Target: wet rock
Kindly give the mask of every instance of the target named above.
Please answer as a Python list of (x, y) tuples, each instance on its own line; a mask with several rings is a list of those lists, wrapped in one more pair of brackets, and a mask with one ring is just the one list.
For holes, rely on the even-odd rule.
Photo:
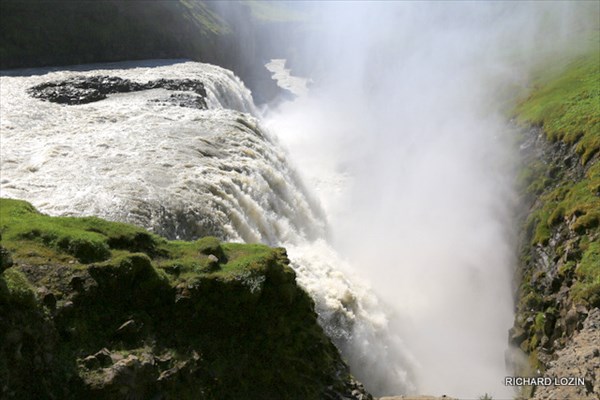
[(158, 356), (155, 356), (155, 361), (160, 367), (164, 367), (170, 364), (173, 360), (173, 355), (170, 353), (166, 353)]
[(190, 287), (185, 283), (181, 283), (176, 286), (176, 290), (175, 303), (183, 303), (190, 300), (192, 296), (192, 292), (190, 291)]
[(594, 400), (600, 398), (600, 310), (595, 309), (588, 314), (581, 331), (575, 333), (572, 340), (568, 342), (564, 348), (557, 351), (553, 360), (548, 363), (548, 368), (543, 375), (552, 379), (579, 378), (580, 382), (572, 386), (566, 385), (562, 386), (558, 385), (542, 386), (536, 388), (533, 398), (535, 400), (558, 399), (569, 399)]
[(139, 334), (143, 327), (143, 323), (130, 319), (124, 323), (116, 330), (114, 334), (115, 338), (125, 341), (132, 341), (136, 340)]
[(87, 383), (92, 390), (97, 393), (102, 392), (104, 396), (113, 393), (112, 398), (142, 399), (149, 398), (149, 394), (152, 389), (157, 378), (157, 374), (152, 357), (146, 354), (138, 356), (131, 354), (109, 367), (99, 370), (92, 378), (88, 378)]
[(180, 94), (173, 94), (168, 97), (169, 98), (163, 99), (150, 100), (161, 105), (167, 105), (198, 109), (202, 110), (207, 108), (206, 101), (204, 97), (198, 95)]
[[(509, 333), (509, 341), (514, 344), (521, 342), (519, 347), (532, 356), (531, 360), (543, 371), (546, 367), (545, 363), (551, 361), (556, 353), (570, 343), (574, 335), (580, 330), (587, 315), (586, 310), (574, 308), (577, 301), (571, 290), (574, 284), (579, 278), (575, 272), (579, 266), (583, 252), (581, 232), (584, 227), (578, 220), (582, 213), (576, 211), (571, 216), (557, 209), (547, 217), (547, 233), (533, 242), (537, 229), (535, 224), (525, 224), (521, 244), (521, 257), (519, 270), (517, 274), (521, 279), (514, 327)], [(593, 160), (586, 165), (577, 153), (575, 145), (570, 145), (560, 141), (548, 141), (541, 127), (535, 127), (524, 133), (526, 141), (521, 148), (523, 163), (534, 178), (522, 188), (524, 204), (524, 220), (540, 210), (546, 200), (544, 196), (567, 182), (579, 182), (586, 176), (589, 165), (593, 165)], [(543, 326), (534, 325), (540, 312), (544, 314)], [(522, 338), (522, 332), (526, 332), (526, 337)]]
[(199, 246), (199, 254), (208, 256), (212, 255), (215, 256), (219, 262), (227, 262), (227, 259), (218, 239), (213, 237), (205, 237), (200, 241)]
[(571, 334), (576, 330), (579, 320), (578, 314), (575, 308), (571, 308), (567, 313), (565, 317), (565, 322), (568, 335), (569, 334)]
[(49, 291), (46, 287), (40, 287), (37, 291), (38, 297), (42, 302), (43, 305), (52, 310), (54, 310), (56, 307), (57, 302), (56, 298), (53, 293)]
[[(322, 399), (327, 400), (373, 400), (373, 396), (367, 392), (362, 383), (354, 379), (352, 376), (349, 375), (344, 381), (342, 387), (330, 387), (322, 394)], [(348, 371), (347, 367), (340, 364), (338, 367), (338, 375), (346, 375)]]
[(56, 310), (58, 315), (65, 316), (69, 315), (74, 309), (74, 305), (73, 301), (69, 300), (65, 300), (67, 301), (59, 302), (57, 304), (57, 310)]
[(515, 326), (509, 330), (509, 343), (517, 347), (519, 347), (523, 341), (527, 338), (527, 332), (523, 329), (521, 327)]
[(8, 250), (2, 246), (0, 246), (0, 273), (1, 273), (5, 270), (13, 266), (13, 261), (11, 256)]
[(96, 359), (101, 367), (106, 367), (110, 366), (113, 362), (111, 353), (108, 349), (104, 348), (99, 351), (93, 355)]
[(79, 276), (74, 276), (70, 281), (70, 286), (76, 291), (82, 291), (84, 286), (84, 278), (83, 278)]
[(113, 363), (116, 363), (124, 359), (125, 358), (123, 354), (119, 353), (114, 353), (110, 355), (112, 364)]
[(196, 95), (182, 94), (175, 94), (160, 103), (202, 109), (207, 109), (206, 98), (207, 94), (203, 83), (197, 80), (187, 79), (162, 79), (141, 83), (117, 77), (105, 76), (81, 76), (67, 79), (63, 81), (55, 81), (43, 83), (30, 88), (28, 91), (31, 96), (39, 99), (66, 105), (77, 105), (90, 103), (106, 99), (108, 94), (133, 92), (160, 88), (175, 91), (192, 92)]
[(94, 355), (91, 355), (86, 357), (80, 362), (88, 369), (94, 369), (99, 368), (100, 364), (98, 360)]
[(206, 269), (211, 272), (214, 271), (221, 269), (220, 268), (219, 263), (219, 259), (214, 255), (210, 254), (208, 257), (208, 261)]

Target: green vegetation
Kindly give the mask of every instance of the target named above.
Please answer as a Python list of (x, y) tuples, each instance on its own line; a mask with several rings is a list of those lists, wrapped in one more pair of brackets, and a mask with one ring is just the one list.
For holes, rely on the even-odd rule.
[(557, 76), (547, 75), (540, 78), (534, 85), (534, 89), (528, 98), (517, 107), (518, 120), (522, 123), (541, 125), (550, 141), (561, 140), (568, 144), (576, 144), (576, 151), (581, 157), (581, 163), (586, 164), (600, 149), (600, 54), (597, 50), (598, 42), (596, 41), (595, 50), (575, 60), (563, 71)]
[[(0, 228), (3, 258), (8, 250), (14, 263), (0, 273), (0, 380), (7, 383), (0, 393), (8, 398), (82, 398), (90, 395), (99, 399), (129, 398), (132, 394), (149, 398), (158, 392), (177, 399), (292, 398), (319, 398), (329, 387), (342, 388), (349, 376), (336, 349), (317, 323), (312, 300), (296, 283), (284, 250), (261, 245), (223, 244), (210, 237), (191, 242), (169, 241), (134, 226), (92, 218), (49, 217), (36, 211), (29, 203), (0, 198)], [(34, 389), (29, 383), (41, 378), (41, 383)]]
[[(552, 142), (560, 141), (574, 148), (580, 159), (581, 164), (586, 167), (584, 179), (574, 179), (570, 176), (560, 176), (562, 170), (569, 166), (563, 165), (549, 165), (540, 160), (536, 160), (522, 170), (519, 176), (519, 184), (531, 195), (539, 196), (540, 206), (530, 214), (527, 223), (532, 235), (532, 244), (546, 244), (551, 235), (552, 227), (566, 220), (572, 223), (571, 228), (580, 234), (596, 228), (600, 220), (600, 167), (595, 156), (600, 151), (600, 53), (594, 50), (570, 63), (565, 69), (542, 75), (535, 84), (530, 96), (519, 104), (516, 110), (519, 123), (537, 125), (541, 126), (548, 140)], [(597, 50), (598, 38), (596, 34), (593, 48)]]
[(517, 177), (519, 188), (531, 207), (524, 224), (524, 235), (521, 259), (521, 283), (514, 332), (526, 332), (521, 336), (516, 336), (515, 344), (528, 353), (532, 368), (544, 370), (542, 360), (567, 343), (577, 326), (585, 317), (588, 308), (600, 307), (600, 162), (600, 54), (597, 50), (599, 41), (596, 31), (593, 41), (592, 51), (577, 58), (565, 66), (559, 62), (560, 68), (549, 68), (547, 73), (542, 73), (527, 98), (520, 102), (515, 111), (518, 121), (523, 125), (540, 127), (547, 141), (537, 143)]
[(33, 306), (35, 302), (35, 294), (32, 286), (26, 278), (18, 271), (13, 269), (9, 269), (0, 276), (0, 301), (13, 305), (29, 306)]
[[(67, 217), (51, 217), (37, 212), (29, 203), (11, 199), (0, 199), (0, 229), (3, 245), (12, 253), (14, 260), (24, 260), (33, 265), (46, 264), (49, 259), (62, 263), (70, 263), (76, 267), (95, 262), (101, 265), (121, 264), (123, 259), (129, 259), (132, 254), (143, 253), (146, 258), (153, 260), (157, 269), (166, 271), (174, 281), (199, 274), (226, 279), (234, 278), (242, 272), (254, 267), (273, 253), (273, 249), (263, 245), (221, 244), (216, 238), (206, 237), (193, 242), (169, 241), (132, 225), (107, 221), (94, 217), (77, 218)], [(216, 262), (210, 259), (211, 254), (216, 257)]]
[(579, 302), (586, 301), (596, 306), (600, 306), (600, 239), (595, 242), (584, 245), (584, 252), (581, 261), (575, 270), (575, 274), (577, 279), (572, 288), (572, 293), (575, 300)]

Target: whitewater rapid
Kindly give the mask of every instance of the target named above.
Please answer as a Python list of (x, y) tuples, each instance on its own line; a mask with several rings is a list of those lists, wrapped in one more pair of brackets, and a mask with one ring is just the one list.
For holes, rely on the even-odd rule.
[[(216, 66), (192, 62), (176, 62), (169, 65), (143, 66), (128, 64), (101, 65), (69, 70), (30, 70), (20, 76), (1, 75), (0, 110), (1, 147), (0, 152), (0, 196), (28, 200), (41, 211), (51, 215), (94, 216), (136, 224), (173, 239), (192, 239), (210, 234), (229, 241), (257, 242), (286, 247), (299, 282), (315, 300), (320, 323), (341, 350), (355, 374), (367, 386), (387, 394), (413, 392), (415, 388), (411, 368), (414, 361), (393, 329), (393, 315), (372, 293), (371, 289), (353, 274), (352, 268), (328, 244), (326, 214), (290, 164), (276, 137), (262, 126), (259, 112), (252, 101), (251, 93), (233, 73)], [(203, 82), (207, 92), (207, 110), (165, 105), (163, 100), (174, 92), (160, 89), (109, 95), (107, 99), (83, 105), (62, 105), (33, 98), (27, 92), (28, 88), (47, 82), (100, 75), (123, 78), (140, 83), (158, 79), (195, 79)]]

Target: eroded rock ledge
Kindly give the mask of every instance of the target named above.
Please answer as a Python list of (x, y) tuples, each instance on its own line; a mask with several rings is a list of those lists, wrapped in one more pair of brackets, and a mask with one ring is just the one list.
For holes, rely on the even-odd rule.
[(28, 91), (31, 96), (39, 99), (61, 104), (76, 105), (100, 101), (107, 98), (109, 94), (133, 92), (154, 89), (164, 89), (174, 91), (192, 92), (173, 94), (165, 100), (155, 100), (162, 103), (200, 109), (207, 109), (206, 98), (207, 94), (203, 83), (197, 80), (189, 79), (163, 79), (155, 80), (144, 83), (140, 83), (114, 76), (93, 76), (89, 77), (75, 77), (60, 81), (52, 81), (31, 87)]
[(40, 214), (29, 204), (21, 201), (0, 199), (2, 230), (0, 253), (0, 397), (4, 399), (177, 399), (289, 399), (372, 400), (362, 385), (353, 379), (335, 347), (318, 324), (313, 301), (297, 284), (284, 249), (274, 249), (263, 245), (227, 244), (210, 237), (191, 242), (168, 241), (131, 225), (110, 222), (95, 218), (55, 218)]
[(509, 331), (509, 341), (529, 355), (532, 371), (515, 370), (515, 374), (536, 375), (555, 378), (576, 377), (585, 379), (585, 385), (573, 387), (526, 387), (523, 396), (537, 399), (564, 398), (595, 398), (600, 391), (598, 386), (600, 359), (599, 313), (600, 299), (597, 285), (589, 278), (598, 267), (597, 260), (599, 237), (596, 203), (600, 192), (595, 172), (599, 157), (596, 153), (584, 163), (576, 151), (576, 146), (562, 141), (549, 142), (541, 128), (535, 127), (528, 131), (521, 147), (524, 165), (521, 175), (522, 190), (525, 195), (526, 213), (523, 233), (521, 239), (520, 278), (514, 327)]

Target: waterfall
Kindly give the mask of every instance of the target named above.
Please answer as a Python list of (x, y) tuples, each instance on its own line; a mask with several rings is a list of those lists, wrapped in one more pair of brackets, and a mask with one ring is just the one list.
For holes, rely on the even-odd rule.
[[(335, 252), (328, 242), (327, 216), (312, 192), (305, 187), (274, 134), (264, 127), (248, 90), (231, 72), (215, 66), (192, 62), (182, 62), (154, 67), (112, 64), (110, 68), (100, 65), (80, 70), (35, 71), (30, 75), (1, 77), (1, 196), (28, 200), (41, 211), (51, 215), (96, 216), (139, 225), (172, 239), (192, 239), (209, 234), (230, 241), (259, 242), (287, 248), (299, 282), (315, 300), (320, 323), (340, 349), (354, 372), (366, 385), (385, 393), (404, 393), (415, 389), (411, 369), (414, 361), (395, 331), (393, 314), (352, 271), (348, 262)], [(159, 79), (190, 79), (202, 81), (206, 90), (206, 109), (168, 104), (169, 96), (179, 92), (162, 88), (111, 94), (105, 100), (75, 105), (58, 104), (34, 98), (27, 92), (32, 87), (49, 82), (63, 82), (75, 77), (83, 79), (98, 76), (117, 77), (142, 84)]]

